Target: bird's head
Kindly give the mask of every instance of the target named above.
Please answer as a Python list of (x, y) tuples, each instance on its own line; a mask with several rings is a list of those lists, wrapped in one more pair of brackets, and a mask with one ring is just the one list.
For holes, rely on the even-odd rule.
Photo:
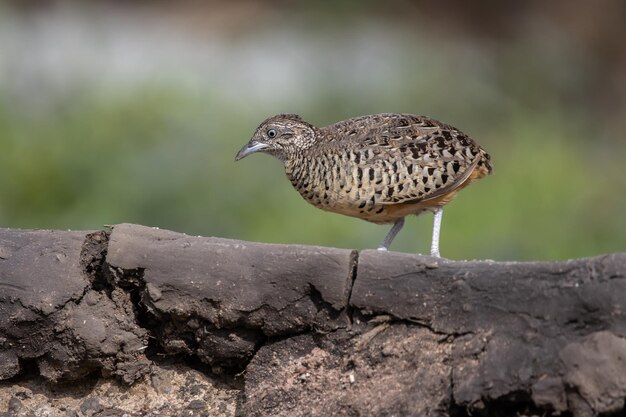
[(264, 152), (272, 155), (283, 161), (302, 150), (309, 148), (315, 143), (317, 128), (305, 121), (300, 116), (293, 114), (280, 114), (269, 118), (262, 122), (250, 140), (237, 154), (235, 160), (237, 161), (251, 154), (258, 152)]

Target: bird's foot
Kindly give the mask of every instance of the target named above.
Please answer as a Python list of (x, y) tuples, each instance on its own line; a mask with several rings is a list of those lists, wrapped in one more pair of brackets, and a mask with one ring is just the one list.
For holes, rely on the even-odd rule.
[(381, 246), (376, 249), (379, 251), (385, 252), (388, 251), (387, 247)]

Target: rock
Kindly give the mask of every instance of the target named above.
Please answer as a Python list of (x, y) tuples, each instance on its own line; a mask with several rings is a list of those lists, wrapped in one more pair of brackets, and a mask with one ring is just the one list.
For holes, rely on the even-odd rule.
[(564, 415), (579, 417), (623, 414), (626, 390), (626, 253), (560, 262), (510, 262), (452, 261), (407, 254), (254, 243), (215, 238), (201, 238), (135, 225), (117, 225), (111, 231), (81, 232), (0, 230), (0, 409), (7, 415), (78, 415), (327, 416), (421, 415), (425, 416)]
[(94, 397), (90, 397), (84, 400), (80, 406), (80, 411), (85, 415), (90, 416), (103, 410), (104, 409), (100, 402), (99, 398)]
[(572, 410), (580, 415), (594, 415), (598, 413), (616, 413), (620, 411), (625, 411), (626, 387), (626, 338), (617, 336), (609, 331), (599, 331), (586, 336), (579, 342), (573, 342), (564, 347), (560, 353), (560, 357), (566, 367), (563, 378), (563, 391), (567, 390), (567, 396), (570, 403), (579, 404), (583, 409)]
[(197, 238), (173, 232), (140, 226), (124, 224), (115, 226), (110, 238), (107, 261), (117, 277), (119, 285), (137, 288), (146, 309), (162, 327), (162, 344), (167, 352), (176, 353), (196, 354), (207, 364), (233, 366), (248, 361), (256, 349), (267, 337), (301, 332), (313, 327), (328, 330), (344, 327), (348, 324), (346, 311), (347, 299), (352, 281), (353, 251), (328, 248), (290, 245), (271, 245), (216, 238)]

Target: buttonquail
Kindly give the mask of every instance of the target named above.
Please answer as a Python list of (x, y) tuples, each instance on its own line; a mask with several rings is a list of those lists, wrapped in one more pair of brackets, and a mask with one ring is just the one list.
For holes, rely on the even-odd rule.
[(435, 215), (430, 255), (439, 257), (439, 237), (443, 206), (452, 200), (458, 191), (472, 182), (493, 172), (490, 157), (476, 142), (458, 129), (427, 117), (408, 114), (378, 114), (348, 119), (323, 128), (317, 128), (295, 114), (280, 114), (267, 119), (258, 127), (251, 140), (237, 154), (236, 161), (256, 152), (265, 152), (283, 161), (287, 177), (306, 201), (321, 209), (355, 217), (375, 223), (394, 223), (379, 249), (386, 250), (403, 225), (405, 216), (431, 210)]

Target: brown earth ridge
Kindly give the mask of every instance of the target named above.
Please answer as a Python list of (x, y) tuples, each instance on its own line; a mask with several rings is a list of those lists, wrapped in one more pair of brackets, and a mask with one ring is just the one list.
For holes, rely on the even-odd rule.
[(626, 416), (626, 252), (559, 262), (453, 261), (412, 254), (259, 243), (200, 237), (123, 223), (106, 231), (84, 232), (0, 229), (0, 416), (477, 416)]

